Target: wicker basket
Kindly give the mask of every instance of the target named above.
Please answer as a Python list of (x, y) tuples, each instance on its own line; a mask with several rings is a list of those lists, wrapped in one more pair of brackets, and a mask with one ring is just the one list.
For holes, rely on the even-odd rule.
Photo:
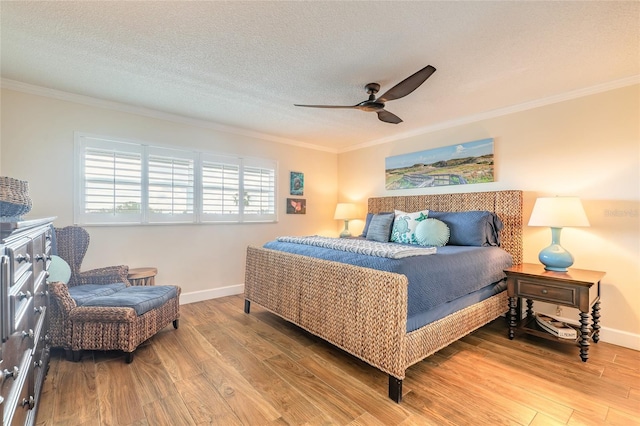
[(31, 210), (32, 204), (31, 200), (29, 196), (28, 182), (19, 180), (13, 178), (0, 176), (0, 217), (8, 217), (12, 218), (20, 216), (27, 213)]

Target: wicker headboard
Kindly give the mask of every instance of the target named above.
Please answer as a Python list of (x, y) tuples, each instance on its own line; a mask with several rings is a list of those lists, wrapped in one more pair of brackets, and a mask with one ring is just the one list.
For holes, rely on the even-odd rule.
[(514, 264), (522, 264), (523, 250), (523, 223), (522, 216), (523, 196), (522, 191), (516, 190), (467, 193), (439, 194), (384, 197), (368, 198), (368, 209), (369, 213), (391, 212), (396, 209), (411, 212), (427, 209), (439, 211), (455, 211), (484, 210), (496, 213), (503, 223), (505, 228), (500, 232), (501, 247), (512, 255)]

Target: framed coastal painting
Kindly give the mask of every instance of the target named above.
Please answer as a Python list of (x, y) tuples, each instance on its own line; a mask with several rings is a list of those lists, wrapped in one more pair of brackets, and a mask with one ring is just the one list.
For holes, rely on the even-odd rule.
[(300, 172), (293, 172), (293, 170), (290, 174), (290, 195), (304, 195), (304, 174)]
[(288, 198), (286, 200), (286, 214), (306, 214), (306, 199)]
[(490, 182), (494, 182), (494, 138), (487, 138), (433, 149), (389, 157), (385, 158), (385, 189), (390, 190), (408, 189), (452, 185), (459, 185)]

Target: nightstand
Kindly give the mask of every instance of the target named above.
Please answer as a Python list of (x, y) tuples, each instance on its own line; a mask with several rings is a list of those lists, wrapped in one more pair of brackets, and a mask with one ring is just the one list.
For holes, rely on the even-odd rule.
[[(509, 303), (508, 321), (509, 325), (508, 338), (513, 339), (517, 330), (544, 338), (573, 343), (577, 343), (580, 347), (580, 357), (585, 363), (588, 359), (589, 339), (595, 343), (599, 342), (600, 318), (600, 281), (605, 276), (605, 272), (569, 268), (568, 272), (557, 272), (544, 270), (543, 265), (525, 263), (506, 269)], [(538, 328), (534, 315), (533, 306), (533, 301), (538, 301), (576, 308), (580, 311), (580, 324), (577, 340), (558, 338)], [(519, 298), (525, 298), (527, 305), (526, 318), (522, 319), (522, 305)], [(590, 312), (593, 324), (589, 328)]]

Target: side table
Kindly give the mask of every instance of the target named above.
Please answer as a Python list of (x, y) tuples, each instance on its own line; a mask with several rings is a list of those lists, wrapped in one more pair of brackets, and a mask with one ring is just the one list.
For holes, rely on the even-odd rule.
[[(526, 333), (548, 339), (573, 343), (577, 342), (580, 347), (580, 357), (584, 363), (588, 360), (589, 339), (595, 343), (599, 342), (600, 318), (600, 281), (605, 276), (605, 272), (569, 268), (568, 272), (560, 272), (548, 271), (540, 264), (525, 263), (506, 269), (509, 304), (508, 320), (509, 326), (508, 338), (513, 340), (516, 328)], [(534, 315), (533, 306), (533, 300), (576, 308), (580, 310), (580, 325), (576, 341), (558, 338), (545, 331), (538, 329)], [(527, 308), (527, 317), (522, 321), (522, 305), (519, 298), (526, 298)], [(593, 325), (589, 328), (590, 312)]]
[(155, 277), (157, 273), (157, 268), (153, 267), (142, 267), (138, 268), (133, 268), (129, 269), (127, 277), (131, 284), (137, 286), (151, 286), (155, 285)]

